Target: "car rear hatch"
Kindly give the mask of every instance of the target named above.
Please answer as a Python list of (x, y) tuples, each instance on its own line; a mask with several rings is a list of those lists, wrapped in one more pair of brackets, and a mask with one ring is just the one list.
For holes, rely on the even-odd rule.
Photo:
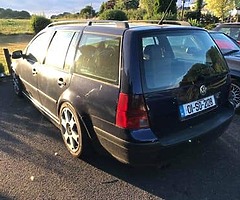
[(142, 82), (144, 97), (148, 114), (150, 127), (155, 134), (159, 137), (163, 137), (170, 134), (174, 134), (180, 131), (210, 119), (221, 107), (228, 103), (228, 98), (230, 86), (230, 78), (228, 74), (228, 68), (219, 50), (206, 31), (200, 30), (185, 30), (175, 31), (171, 30), (163, 33), (145, 35), (141, 38), (142, 42), (142, 53), (143, 59), (141, 71)]

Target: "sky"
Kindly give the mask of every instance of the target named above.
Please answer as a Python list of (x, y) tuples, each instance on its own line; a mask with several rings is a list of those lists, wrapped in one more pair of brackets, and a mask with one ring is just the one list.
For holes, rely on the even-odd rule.
[(13, 10), (21, 11), (23, 10), (28, 12), (31, 14), (45, 14), (46, 16), (50, 16), (56, 14), (60, 14), (64, 12), (76, 13), (78, 12), (86, 6), (88, 5), (93, 7), (95, 9), (94, 10), (98, 11), (102, 3), (106, 1), (107, 0), (54, 0), (21, 0), (23, 1), (15, 0), (2, 0), (4, 1), (0, 1), (0, 8), (4, 8), (5, 9), (9, 8)]

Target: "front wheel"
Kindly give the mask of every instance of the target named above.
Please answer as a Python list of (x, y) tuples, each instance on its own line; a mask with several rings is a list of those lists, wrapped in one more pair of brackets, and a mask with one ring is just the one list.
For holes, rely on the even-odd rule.
[(231, 89), (232, 99), (236, 109), (238, 112), (240, 109), (240, 83), (238, 81), (234, 80), (233, 80), (231, 85)]
[(71, 104), (67, 103), (63, 103), (61, 107), (60, 112), (59, 118), (60, 118), (61, 131), (62, 137), (67, 148), (70, 153), (75, 157), (79, 157), (85, 154), (86, 149), (85, 144), (86, 146), (86, 136), (83, 130), (83, 126), (79, 119), (79, 118), (75, 110)]

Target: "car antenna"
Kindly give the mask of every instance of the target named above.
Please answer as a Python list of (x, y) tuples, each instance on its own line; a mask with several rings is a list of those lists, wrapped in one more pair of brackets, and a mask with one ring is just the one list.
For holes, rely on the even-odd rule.
[(174, 0), (171, 0), (171, 1), (168, 6), (164, 13), (162, 18), (161, 19), (160, 21), (159, 19), (158, 25), (162, 25), (163, 23), (164, 18), (165, 18), (170, 7), (173, 1)]

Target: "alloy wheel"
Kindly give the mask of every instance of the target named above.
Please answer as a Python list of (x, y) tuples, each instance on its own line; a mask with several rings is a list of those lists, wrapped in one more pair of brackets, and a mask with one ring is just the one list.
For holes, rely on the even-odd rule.
[(232, 98), (236, 109), (239, 109), (240, 105), (240, 86), (237, 84), (233, 83), (232, 82), (231, 87)]
[(81, 130), (79, 127), (79, 126), (76, 114), (69, 108), (70, 107), (65, 106), (61, 109), (61, 124), (62, 136), (66, 145), (70, 152), (70, 153), (74, 155), (76, 153), (81, 149), (81, 141), (80, 143)]

